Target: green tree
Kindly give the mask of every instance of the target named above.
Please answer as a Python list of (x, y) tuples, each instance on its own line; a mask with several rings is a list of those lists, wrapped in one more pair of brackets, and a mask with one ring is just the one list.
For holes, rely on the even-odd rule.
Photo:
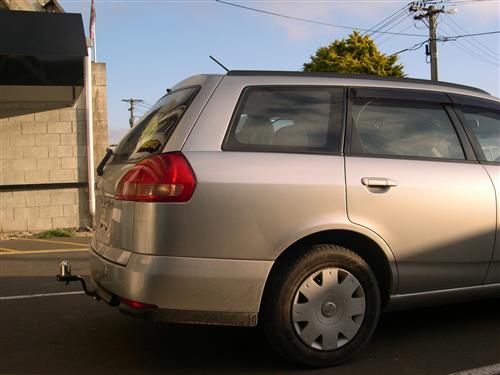
[(362, 74), (371, 74), (383, 76), (391, 76), (404, 77), (403, 66), (395, 63), (398, 61), (398, 55), (393, 55), (387, 56), (379, 51), (374, 42), (368, 35), (362, 36), (358, 31), (354, 31), (345, 39), (337, 40), (325, 47), (321, 47), (317, 50), (315, 55), (311, 57), (311, 61), (303, 64), (303, 70), (307, 72), (332, 72)]

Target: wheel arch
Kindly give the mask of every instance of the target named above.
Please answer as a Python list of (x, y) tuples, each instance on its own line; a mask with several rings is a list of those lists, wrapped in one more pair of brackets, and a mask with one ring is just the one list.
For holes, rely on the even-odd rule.
[(390, 249), (384, 241), (374, 233), (362, 227), (355, 230), (351, 228), (342, 228), (328, 229), (317, 231), (307, 234), (287, 245), (277, 256), (268, 276), (261, 302), (261, 307), (266, 294), (266, 289), (275, 273), (278, 272), (280, 265), (286, 260), (298, 257), (301, 253), (301, 249), (308, 246), (319, 244), (333, 244), (342, 246), (347, 248), (354, 252), (366, 261), (373, 271), (377, 279), (380, 289), (382, 304), (382, 309), (386, 306), (389, 300), (390, 295), (395, 293), (397, 289), (398, 273), (395, 259)]

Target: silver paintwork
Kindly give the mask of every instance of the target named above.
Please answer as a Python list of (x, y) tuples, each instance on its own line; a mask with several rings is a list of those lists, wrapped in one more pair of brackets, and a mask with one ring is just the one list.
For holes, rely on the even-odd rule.
[[(394, 159), (350, 156), (345, 158), (348, 214), (350, 221), (372, 229), (384, 239), (395, 254), (399, 275), (398, 294), (409, 293), (477, 285), (483, 282), (491, 259), (495, 238), (496, 219), (495, 192), (488, 176), (480, 164), (455, 162)], [(361, 179), (369, 175), (379, 176), (396, 181), (398, 185), (385, 188), (364, 186)]]
[[(197, 187), (189, 203), (153, 203), (117, 201), (114, 197), (117, 183), (134, 164), (108, 164), (102, 178), (97, 180), (97, 229), (92, 252), (91, 270), (94, 281), (111, 293), (123, 297), (157, 305), (171, 316), (182, 316), (182, 311), (191, 312), (185, 321), (219, 323), (230, 321), (253, 325), (260, 306), (263, 289), (274, 261), (294, 243), (312, 234), (327, 231), (350, 231), (370, 239), (378, 245), (385, 257), (390, 270), (390, 306), (432, 301), (432, 296), (470, 296), (456, 291), (487, 288), (482, 283), (500, 283), (500, 205), (499, 166), (464, 162), (429, 161), (325, 155), (239, 152), (223, 152), (221, 146), (236, 104), (244, 87), (255, 85), (299, 85), (377, 87), (447, 92), (494, 100), (491, 96), (464, 89), (422, 83), (388, 82), (375, 80), (313, 77), (201, 75), (189, 78), (174, 87), (201, 86), (200, 91), (182, 118), (164, 151), (182, 151), (196, 173)], [(321, 308), (331, 309), (336, 302), (327, 300)]]
[(500, 283), (500, 165), (485, 165), (483, 166), (490, 177), (496, 191), (496, 197), (497, 225), (495, 245), (494, 253), (492, 257), (490, 266), (484, 283), (487, 284)]
[(133, 253), (125, 267), (106, 260), (91, 249), (90, 265), (93, 281), (106, 290), (120, 297), (156, 305), (164, 309), (178, 310), (247, 313), (257, 313), (264, 284), (262, 283), (274, 263), (270, 261), (240, 260), (161, 256), (144, 255)]
[(406, 309), (416, 307), (434, 305), (443, 305), (453, 303), (491, 298), (497, 298), (500, 294), (500, 283), (493, 283), (495, 284), (479, 285), (475, 286), (449, 289), (415, 293), (401, 294), (397, 294), (391, 295), (386, 311), (392, 311)]
[(329, 267), (312, 273), (305, 278), (295, 293), (294, 300), (291, 313), (295, 331), (300, 338), (306, 345), (319, 350), (333, 350), (341, 347), (348, 343), (358, 332), (364, 319), (366, 305), (366, 301), (363, 289), (357, 278), (347, 271), (341, 268)]
[(119, 265), (126, 266), (132, 254), (132, 251), (127, 250), (114, 247), (108, 245), (98, 240), (94, 237), (91, 242), (91, 246), (94, 251), (104, 258), (112, 262), (119, 264)]

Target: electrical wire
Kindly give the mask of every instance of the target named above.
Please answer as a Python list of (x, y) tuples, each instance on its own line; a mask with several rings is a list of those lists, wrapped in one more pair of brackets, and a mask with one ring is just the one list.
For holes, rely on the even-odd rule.
[[(263, 10), (229, 2), (222, 0), (214, 0), (217, 2), (227, 5), (240, 8), (251, 11), (274, 16), (283, 18), (315, 24), (332, 27), (353, 30), (368, 32), (368, 29), (353, 27), (351, 26), (339, 25), (298, 17), (291, 16), (273, 12)], [(500, 33), (500, 30), (496, 31), (492, 31), (472, 34), (467, 34), (452, 36), (448, 36), (445, 38), (441, 37), (440, 41), (444, 41), (455, 40), (459, 38), (487, 35)], [(425, 37), (428, 35), (408, 33), (400, 33), (387, 31), (374, 31), (374, 33), (398, 36)], [(488, 0), (481, 0), (483, 1), (490, 1)], [(480, 0), (474, 0), (479, 2)]]
[[(381, 40), (377, 43), (377, 46), (380, 46), (385, 43), (389, 40), (393, 38), (395, 36), (391, 35)], [(414, 23), (412, 22), (410, 25), (403, 28), (397, 31), (398, 32), (403, 32), (413, 27), (414, 27)], [(411, 21), (413, 21), (412, 18)], [(408, 17), (410, 17), (409, 15)]]
[[(407, 14), (404, 14), (402, 18), (396, 23), (389, 28), (384, 31), (390, 31), (392, 30), (403, 22), (407, 20)], [(382, 34), (377, 34), (373, 39), (373, 41), (375, 41), (379, 38), (385, 36)], [(394, 35), (390, 35), (389, 37), (394, 37)]]
[(454, 0), (447, 1), (441, 0), (439, 1), (427, 1), (426, 4), (433, 5), (439, 4), (446, 5), (465, 5), (477, 3), (496, 2), (498, 2), (498, 0)]
[(139, 108), (146, 109), (144, 110), (148, 110), (152, 107), (151, 106), (141, 103), (136, 103), (136, 106)]
[[(465, 53), (474, 58), (481, 61), (497, 67), (499, 66), (498, 62), (496, 60), (492, 60), (487, 56), (483, 54), (479, 54), (464, 43), (462, 41), (455, 39), (449, 39), (448, 41), (447, 37), (443, 37), (442, 41), (444, 42), (449, 41), (453, 41), (455, 46), (460, 49)], [(450, 30), (453, 32), (453, 28), (452, 30), (445, 22), (444, 26), (445, 26)]]
[(368, 34), (369, 32), (371, 36), (373, 34), (372, 30), (379, 28), (378, 30), (384, 27), (383, 24), (388, 21), (402, 12), (406, 11), (408, 9), (409, 3), (408, 5), (404, 5), (404, 6), (375, 25), (366, 32), (363, 34)]
[(423, 45), (429, 41), (428, 39), (425, 40), (416, 44), (412, 46), (399, 51), (391, 54), (388, 56), (392, 56), (397, 55), (404, 52), (410, 51), (414, 51), (420, 49)]
[(494, 66), (499, 67), (500, 65), (489, 60), (484, 59), (484, 58), (479, 56), (469, 49), (462, 43), (459, 43), (459, 41), (454, 41), (456, 42), (455, 46), (463, 51), (463, 52), (476, 59)]
[(493, 31), (478, 33), (466, 34), (450, 36), (443, 37), (448, 40), (442, 40), (445, 41), (453, 40), (466, 37), (470, 37), (479, 36), (496, 34), (500, 33), (500, 30), (495, 30), (497, 31)]
[[(251, 11), (265, 14), (283, 18), (315, 24), (332, 27), (343, 29), (355, 30), (365, 32), (371, 31), (367, 29), (350, 26), (333, 24), (325, 22), (312, 20), (310, 19), (286, 15), (274, 12), (266, 11), (261, 9), (249, 7), (243, 5), (237, 4), (222, 0), (214, 0), (217, 2), (227, 5), (240, 8)], [(403, 33), (400, 34), (393, 32), (376, 31), (376, 33), (381, 34), (393, 35), (402, 36), (421, 37), (425, 37), (426, 35), (419, 34)]]
[[(491, 49), (483, 43), (477, 38), (473, 37), (473, 41), (485, 49), (482, 49), (478, 46), (468, 39), (463, 40), (473, 47), (478, 49), (479, 51), (483, 51), (483, 53), (493, 59), (498, 60), (498, 55), (491, 51)], [(468, 33), (468, 31), (464, 29), (461, 25), (456, 22), (449, 16), (445, 14), (445, 19), (444, 17), (443, 22), (455, 33), (459, 33), (461, 32), (457, 30), (461, 30), (463, 32)], [(457, 28), (456, 28), (451, 24), (447, 22), (449, 21), (454, 24)]]
[(374, 35), (376, 32), (381, 31), (387, 32), (391, 30), (400, 23), (405, 20), (406, 13), (401, 13), (401, 14), (387, 22), (373, 32), (369, 34), (369, 36), (374, 38), (374, 40), (379, 37), (385, 35), (381, 34)]
[(456, 43), (455, 44), (465, 51), (469, 52), (468, 54), (480, 60), (496, 66), (498, 66), (498, 58), (494, 57), (492, 57), (489, 55), (484, 53), (481, 49), (477, 49), (477, 46), (472, 43), (467, 44), (463, 42), (470, 42), (466, 39), (463, 39), (463, 41), (461, 40), (449, 40)]

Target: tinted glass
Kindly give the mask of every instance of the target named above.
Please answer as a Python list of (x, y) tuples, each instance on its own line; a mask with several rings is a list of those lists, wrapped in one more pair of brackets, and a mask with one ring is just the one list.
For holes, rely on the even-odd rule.
[(303, 152), (339, 151), (343, 107), (343, 88), (335, 88), (258, 87), (246, 89), (228, 134), (223, 149), (232, 150)]
[(113, 157), (112, 162), (122, 162), (138, 160), (159, 152), (164, 148), (179, 121), (197, 92), (198, 88), (187, 88), (172, 92), (164, 97), (155, 107), (152, 112), (146, 115), (128, 134), (118, 145)]
[(402, 103), (365, 99), (354, 103), (352, 111), (353, 115), (352, 142), (351, 148), (354, 153), (394, 156), (405, 156), (429, 158), (456, 159), (465, 159), (461, 144), (453, 126), (444, 108), (438, 105), (428, 104), (418, 104), (414, 105)]
[(462, 107), (462, 112), (466, 120), (466, 126), (475, 134), (483, 152), (485, 161), (491, 161), (500, 162), (500, 112), (489, 109), (473, 108)]

